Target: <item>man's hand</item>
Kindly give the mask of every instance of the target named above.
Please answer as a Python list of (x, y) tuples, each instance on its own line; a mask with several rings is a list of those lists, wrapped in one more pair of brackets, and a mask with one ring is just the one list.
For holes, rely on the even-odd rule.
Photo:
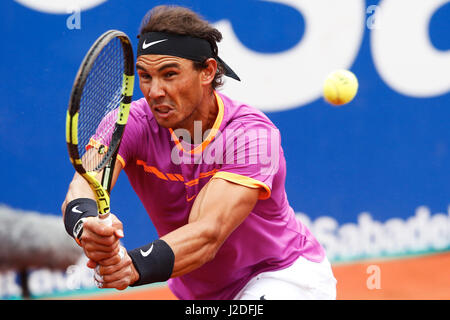
[(134, 266), (124, 247), (120, 246), (120, 239), (124, 237), (123, 226), (119, 219), (115, 215), (111, 214), (112, 222), (112, 227), (101, 222), (97, 217), (87, 218), (83, 225), (83, 233), (81, 237), (81, 243), (85, 253), (89, 260), (86, 265), (90, 268), (95, 269), (95, 279), (98, 287), (105, 288), (114, 288), (122, 290), (135, 282), (139, 279), (139, 275)]
[(83, 232), (80, 241), (86, 256), (90, 259), (88, 263), (88, 267), (95, 268), (97, 264), (102, 264), (104, 260), (110, 260), (115, 257), (115, 263), (118, 263), (119, 259), (118, 255), (120, 247), (120, 239), (124, 237), (123, 228), (122, 224), (115, 215), (111, 214), (112, 222), (111, 227), (103, 223), (96, 217), (88, 217), (83, 224)]
[(125, 249), (121, 246), (123, 255), (121, 253), (118, 263), (116, 258), (120, 255), (102, 261), (102, 265), (98, 265), (96, 268), (96, 272), (95, 279), (99, 288), (114, 288), (119, 290), (123, 290), (134, 283), (139, 279), (139, 275), (134, 266), (130, 257)]

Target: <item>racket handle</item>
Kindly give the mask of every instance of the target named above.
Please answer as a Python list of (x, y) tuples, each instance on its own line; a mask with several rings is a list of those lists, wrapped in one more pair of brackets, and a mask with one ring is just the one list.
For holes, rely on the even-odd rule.
[(112, 226), (112, 219), (110, 214), (108, 213), (106, 214), (100, 214), (99, 213), (98, 218), (101, 223), (108, 225), (106, 226)]

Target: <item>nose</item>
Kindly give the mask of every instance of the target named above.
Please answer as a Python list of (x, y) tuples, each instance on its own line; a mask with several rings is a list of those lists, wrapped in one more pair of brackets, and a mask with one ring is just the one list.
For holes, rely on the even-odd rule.
[(148, 89), (147, 96), (152, 100), (156, 100), (165, 96), (165, 91), (162, 85), (162, 83), (155, 79), (153, 79), (151, 84)]

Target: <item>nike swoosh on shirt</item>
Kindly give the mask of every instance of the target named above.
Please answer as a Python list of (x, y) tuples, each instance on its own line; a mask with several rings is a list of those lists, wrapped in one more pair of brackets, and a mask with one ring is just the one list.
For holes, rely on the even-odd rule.
[(146, 251), (143, 251), (141, 248), (140, 252), (143, 257), (146, 257), (152, 252), (153, 248), (153, 243), (150, 248)]
[(148, 48), (149, 47), (154, 45), (168, 40), (169, 39), (161, 39), (163, 40), (159, 40), (148, 43), (146, 43), (145, 39), (144, 42), (142, 45), (142, 49), (144, 50)]
[(191, 197), (187, 197), (187, 194), (186, 196), (186, 200), (189, 202), (194, 199), (197, 195), (198, 194), (195, 195)]

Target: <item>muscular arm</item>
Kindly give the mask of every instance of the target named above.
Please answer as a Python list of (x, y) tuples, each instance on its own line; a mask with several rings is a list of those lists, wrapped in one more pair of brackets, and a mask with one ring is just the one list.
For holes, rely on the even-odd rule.
[(175, 256), (175, 260), (172, 277), (180, 276), (190, 272), (198, 268), (207, 262), (212, 260), (223, 243), (227, 238), (244, 220), (249, 214), (257, 202), (259, 193), (259, 189), (247, 187), (232, 183), (222, 179), (211, 179), (201, 190), (196, 199), (191, 210), (188, 224), (166, 235), (161, 238), (172, 248)]
[[(211, 179), (202, 189), (197, 196), (190, 213), (188, 224), (181, 227), (165, 235), (161, 239), (170, 246), (175, 258), (171, 277), (177, 277), (188, 273), (200, 267), (205, 263), (212, 260), (223, 243), (227, 238), (247, 217), (257, 202), (260, 190), (255, 188), (251, 188), (232, 183), (222, 179)], [(117, 263), (109, 260), (103, 260), (98, 272), (102, 276), (104, 288), (115, 288), (121, 290), (139, 281), (140, 276), (131, 260), (130, 254), (126, 254), (124, 258)], [(143, 253), (138, 253), (139, 258)], [(152, 266), (147, 266), (151, 271)]]

